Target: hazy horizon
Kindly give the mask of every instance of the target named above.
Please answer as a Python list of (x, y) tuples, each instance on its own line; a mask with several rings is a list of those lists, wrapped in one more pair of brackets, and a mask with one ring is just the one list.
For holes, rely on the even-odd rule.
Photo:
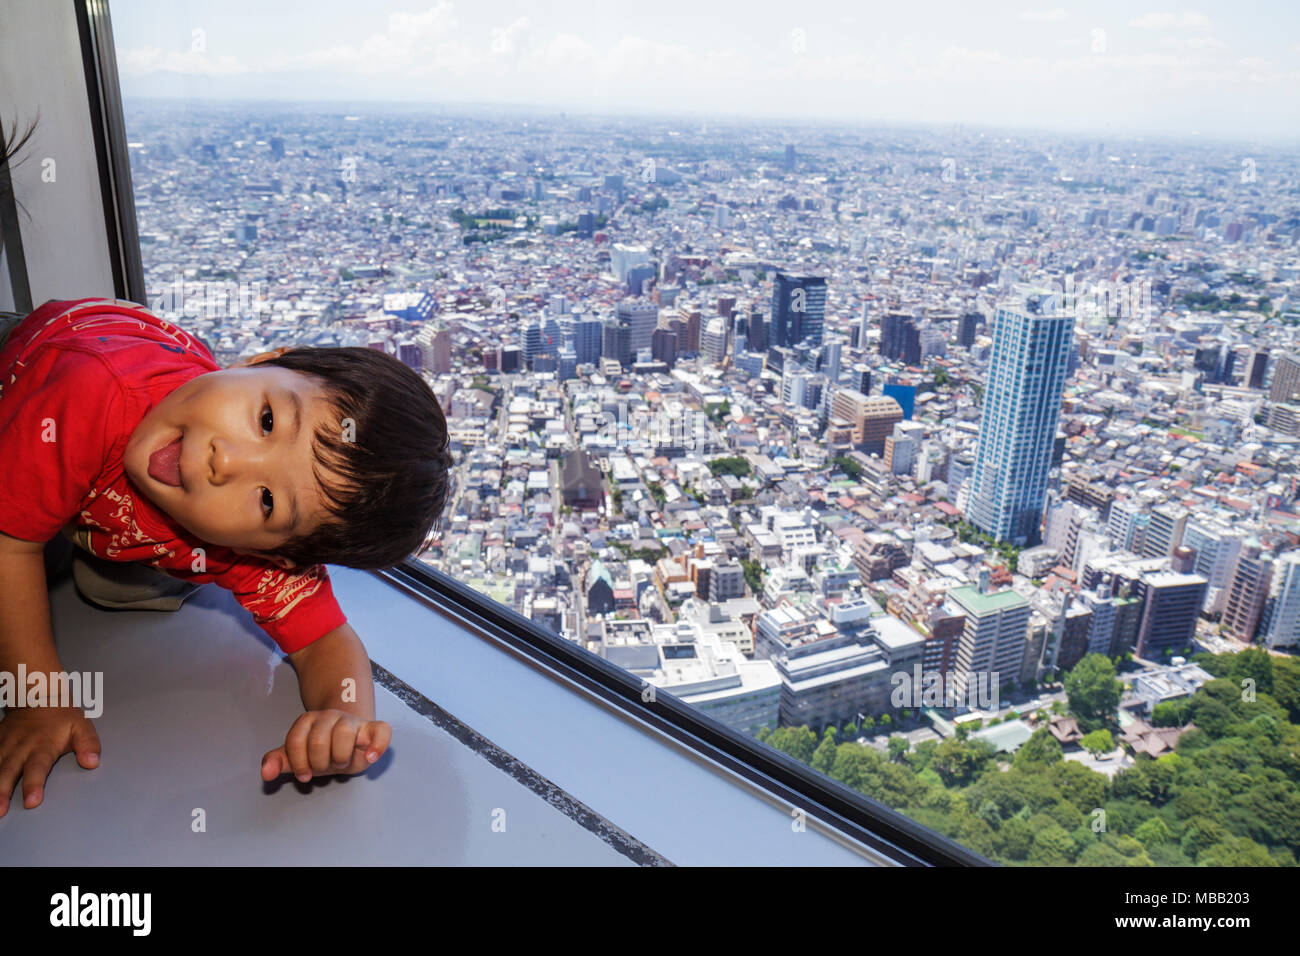
[(593, 115), (661, 116), (880, 126), (947, 126), (1200, 141), (1293, 143), (1300, 135), (1300, 8), (1277, 3), (1251, 19), (1221, 0), (1186, 6), (1164, 0), (1136, 7), (1108, 0), (1085, 7), (998, 1), (974, 10), (963, 6), (865, 11), (848, 3), (695, 5), (667, 0), (646, 13), (591, 7), (577, 2), (413, 3), (383, 0), (361, 7), (342, 0), (321, 0), (306, 18), (290, 7), (240, 0), (225, 3), (116, 0), (111, 7), (123, 92), (126, 97), (180, 100), (496, 107)]
[(1167, 143), (1171, 145), (1220, 145), (1236, 147), (1257, 143), (1275, 149), (1285, 149), (1292, 141), (1248, 137), (1207, 136), (1200, 133), (1103, 131), (1092, 129), (1057, 129), (1028, 125), (932, 122), (824, 117), (826, 118), (714, 113), (689, 113), (651, 108), (621, 111), (508, 102), (457, 102), (325, 99), (301, 100), (135, 95), (124, 98), (126, 104), (172, 105), (189, 103), (215, 107), (237, 106), (292, 110), (316, 109), (321, 112), (370, 113), (388, 115), (429, 113), (436, 118), (533, 118), (581, 120), (641, 119), (733, 129), (746, 124), (760, 128), (808, 128), (883, 133), (894, 131), (941, 133), (957, 129), (970, 135), (980, 133), (1054, 136), (1069, 141), (1090, 142), (1102, 137), (1118, 143)]

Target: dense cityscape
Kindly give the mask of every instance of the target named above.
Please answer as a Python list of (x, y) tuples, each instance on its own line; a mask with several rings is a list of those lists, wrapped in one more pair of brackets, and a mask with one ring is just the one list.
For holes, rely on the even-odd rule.
[(1300, 163), (1291, 151), (1202, 141), (1100, 139), (961, 126), (899, 128), (397, 108), (126, 102), (126, 121), (150, 308), (204, 339), (222, 365), (280, 346), (364, 346), (388, 352), (425, 376), (447, 414), (457, 480), (438, 541), (419, 559), (706, 713), (1004, 863), (1104, 865), (1295, 865), (1300, 848), (1300, 666), (1300, 399)]

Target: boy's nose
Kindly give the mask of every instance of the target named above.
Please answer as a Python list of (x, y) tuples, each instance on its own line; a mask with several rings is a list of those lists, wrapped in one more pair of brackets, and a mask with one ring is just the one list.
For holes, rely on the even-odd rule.
[(256, 453), (237, 444), (215, 436), (211, 443), (212, 450), (209, 463), (210, 469), (210, 482), (216, 485), (222, 485), (238, 477), (242, 470), (256, 458)]

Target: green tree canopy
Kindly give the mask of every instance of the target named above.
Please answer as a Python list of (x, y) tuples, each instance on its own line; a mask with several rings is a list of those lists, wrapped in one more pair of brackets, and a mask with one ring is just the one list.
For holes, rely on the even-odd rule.
[(823, 736), (822, 740), (813, 755), (810, 764), (813, 769), (829, 775), (833, 767), (838, 748), (832, 731), (828, 730)]
[(1013, 760), (1013, 766), (1022, 769), (1031, 764), (1047, 766), (1062, 760), (1063, 752), (1061, 745), (1046, 727), (1039, 727), (1032, 735), (1017, 751)]
[(1064, 684), (1070, 710), (1079, 720), (1081, 726), (1086, 730), (1093, 730), (1110, 723), (1114, 720), (1122, 694), (1123, 684), (1115, 678), (1115, 666), (1104, 654), (1088, 654), (1065, 677)]
[(1080, 743), (1082, 747), (1094, 756), (1100, 756), (1114, 750), (1114, 741), (1109, 730), (1104, 728), (1089, 733), (1083, 737)]

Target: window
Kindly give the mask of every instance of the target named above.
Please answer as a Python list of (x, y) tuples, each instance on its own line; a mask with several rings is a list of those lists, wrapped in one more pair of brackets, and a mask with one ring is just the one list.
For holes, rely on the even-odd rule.
[[(870, 221), (882, 229), (898, 222), (889, 205), (917, 194), (911, 172), (883, 184), (856, 131), (842, 134), (758, 119), (722, 122), (557, 107), (573, 91), (563, 69), (540, 70), (560, 34), (584, 37), (591, 24), (562, 12), (543, 25), (522, 23), (494, 3), (380, 16), (363, 7), (306, 24), (291, 13), (267, 10), (253, 31), (233, 11), (142, 1), (113, 11), (148, 305), (202, 336), (223, 363), (281, 344), (375, 346), (417, 370), (440, 398), (456, 459), (454, 487), (434, 549), (394, 572), (406, 582), (461, 601), (547, 658), (598, 677), (634, 707), (662, 693), (667, 713), (752, 760), (781, 753), (856, 811), (877, 813), (876, 800), (909, 816), (912, 826), (882, 811), (875, 819), (922, 854), (973, 861), (939, 833), (1000, 861), (1078, 862), (1091, 847), (1065, 797), (1020, 817), (988, 796), (998, 773), (1020, 773), (963, 714), (895, 701), (898, 649), (931, 633), (886, 611), (914, 584), (861, 580), (864, 615), (846, 614), (827, 583), (858, 556), (853, 537), (890, 526), (890, 517), (865, 518), (829, 492), (817, 396), (834, 397), (831, 345), (847, 346), (867, 280), (830, 237), (876, 189), (890, 198)], [(1015, 435), (1011, 389), (1031, 387), (1056, 409), (1064, 373), (1015, 362), (1028, 350), (1065, 355), (1065, 327), (998, 312), (983, 413), (1001, 420), (1003, 465), (1051, 452), (1051, 433)], [(1019, 617), (998, 658), (1003, 683), (1050, 674)], [(1040, 161), (1004, 156), (1022, 167), (997, 189), (1018, 194), (1045, 190), (1065, 206), (1073, 188), (1037, 175)], [(1029, 460), (998, 494), (1030, 511), (1045, 492), (1045, 470)], [(1034, 855), (1005, 836), (1029, 818), (1067, 837)], [(644, 28), (705, 47), (732, 35), (719, 25), (672, 31), (673, 15)], [(1063, 692), (1035, 687), (1012, 705), (973, 718), (1008, 722), (1019, 705), (1063, 703)], [(623, 76), (648, 108), (671, 81)], [(886, 152), (922, 156), (947, 147), (919, 136)], [(583, 41), (594, 74), (611, 67), (601, 41)], [(951, 675), (962, 687), (977, 678), (964, 645)], [(803, 288), (775, 282), (780, 270), (828, 280)], [(526, 109), (501, 106), (521, 88), (545, 105)], [(754, 635), (751, 652), (724, 636), (740, 627)], [(450, 105), (451, 90), (473, 90), (477, 105)], [(922, 486), (903, 489), (886, 475), (875, 484), (900, 497)], [(709, 602), (723, 582), (742, 597)], [(1172, 841), (1152, 858), (1177, 863)], [(1011, 271), (1013, 243), (995, 253)], [(787, 311), (813, 312), (789, 324)]]

